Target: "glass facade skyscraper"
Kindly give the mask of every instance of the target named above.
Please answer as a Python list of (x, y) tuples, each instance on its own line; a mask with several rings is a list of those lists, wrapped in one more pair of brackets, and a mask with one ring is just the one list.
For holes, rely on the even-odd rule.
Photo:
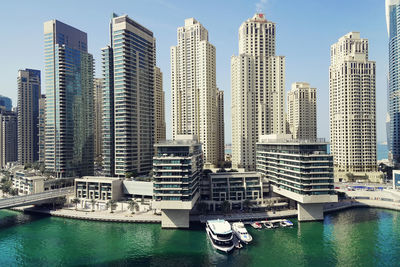
[(104, 175), (115, 175), (122, 176), (130, 172), (141, 174), (148, 173), (152, 168), (152, 163), (154, 136), (154, 80), (155, 52), (155, 40), (152, 32), (126, 16), (118, 16), (114, 15), (111, 21), (110, 27), (111, 45), (103, 49), (103, 70), (104, 80), (103, 103), (103, 133)]
[(389, 66), (388, 89), (388, 104), (387, 127), (387, 138), (389, 154), (389, 160), (394, 164), (395, 168), (400, 166), (400, 79), (399, 81), (400, 73), (400, 67), (398, 63), (400, 59), (400, 27), (399, 23), (400, 19), (400, 0), (386, 0), (386, 18), (389, 40)]
[(59, 177), (65, 177), (93, 175), (94, 148), (93, 127), (93, 56), (87, 52), (87, 34), (57, 20), (52, 20), (44, 23), (45, 61), (46, 110), (45, 143), (45, 168), (52, 171)]
[(0, 110), (3, 106), (3, 110), (4, 109), (8, 111), (12, 111), (12, 100), (10, 98), (0, 95)]

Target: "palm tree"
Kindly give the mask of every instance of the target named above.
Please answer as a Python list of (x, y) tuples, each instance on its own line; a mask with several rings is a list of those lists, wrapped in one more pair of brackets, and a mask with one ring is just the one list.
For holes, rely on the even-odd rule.
[(245, 199), (243, 202), (243, 207), (246, 212), (248, 212), (251, 208), (253, 204), (252, 203), (249, 199)]
[(130, 200), (128, 203), (128, 208), (132, 213), (133, 215), (134, 213), (134, 212), (139, 210), (139, 207), (138, 203), (133, 200)]
[(94, 208), (97, 201), (93, 198), (92, 200), (91, 198), (91, 202), (92, 212), (94, 212)]
[(231, 211), (231, 206), (229, 201), (225, 200), (221, 205), (221, 209), (222, 211), (225, 215)]
[(77, 210), (77, 204), (80, 203), (80, 199), (75, 197), (75, 198), (71, 200), (71, 203), (75, 204), (75, 210)]
[(117, 206), (117, 204), (115, 200), (109, 200), (107, 203), (107, 209), (110, 208), (111, 210), (110, 214), (111, 213), (113, 213), (113, 211)]

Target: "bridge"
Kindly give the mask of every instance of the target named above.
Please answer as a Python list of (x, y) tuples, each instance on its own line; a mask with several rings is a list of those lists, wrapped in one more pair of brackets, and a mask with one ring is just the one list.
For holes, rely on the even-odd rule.
[(50, 190), (39, 193), (13, 197), (8, 198), (0, 199), (0, 209), (5, 209), (17, 207), (21, 206), (25, 206), (29, 205), (38, 204), (47, 200), (53, 199), (59, 197), (61, 197), (75, 193), (74, 192), (74, 188), (72, 185), (71, 187), (67, 187), (58, 189)]

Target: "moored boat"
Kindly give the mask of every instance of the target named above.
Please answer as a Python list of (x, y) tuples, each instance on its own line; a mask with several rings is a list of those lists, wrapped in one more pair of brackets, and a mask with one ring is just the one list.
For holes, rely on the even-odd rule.
[(218, 250), (224, 252), (229, 252), (234, 248), (233, 237), (233, 233), (231, 227), (231, 226), (228, 221), (217, 219), (219, 220), (208, 220), (206, 223), (206, 229), (207, 235), (209, 238), (213, 247)]
[(250, 225), (254, 228), (257, 229), (262, 229), (262, 226), (260, 222), (254, 222)]
[(280, 224), (282, 227), (292, 227), (293, 225), (293, 223), (289, 220), (284, 219), (284, 220), (281, 221)]
[(252, 241), (252, 236), (250, 235), (242, 222), (236, 222), (232, 224), (232, 230), (239, 240), (244, 243), (247, 244)]

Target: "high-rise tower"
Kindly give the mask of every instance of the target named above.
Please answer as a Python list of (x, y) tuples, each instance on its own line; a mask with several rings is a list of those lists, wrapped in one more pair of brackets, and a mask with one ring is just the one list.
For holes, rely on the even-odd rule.
[(93, 57), (87, 51), (87, 34), (75, 28), (56, 20), (44, 22), (45, 64), (46, 110), (46, 119), (45, 134), (46, 138), (45, 153), (45, 168), (52, 171), (59, 177), (65, 177), (93, 175), (93, 156), (94, 152), (93, 125)]
[(311, 88), (309, 84), (304, 82), (296, 82), (292, 84), (292, 88), (288, 93), (287, 102), (288, 108), (287, 115), (289, 126), (290, 133), (292, 134), (294, 139), (307, 140), (315, 140), (317, 136), (316, 103), (316, 88)]
[(94, 78), (94, 133), (94, 157), (99, 157), (102, 153), (102, 120), (103, 112), (102, 114), (103, 108), (102, 110), (103, 98), (103, 86), (104, 82), (103, 78)]
[(239, 29), (239, 55), (231, 57), (231, 79), (232, 101), (232, 164), (234, 168), (244, 168), (248, 171), (256, 170), (256, 144), (260, 135), (275, 134), (286, 133), (285, 110), (285, 57), (275, 55), (275, 23), (267, 20), (263, 14), (258, 13), (243, 23)]
[(375, 83), (376, 67), (375, 62), (368, 59), (368, 39), (360, 38), (360, 32), (351, 32), (338, 39), (338, 43), (332, 44), (331, 49), (330, 82), (330, 128), (331, 152), (334, 157), (335, 178), (342, 179), (347, 179), (339, 176), (339, 173), (349, 176), (345, 173), (368, 172), (375, 172), (377, 168), (376, 155), (376, 124), (375, 91)]
[(165, 95), (163, 89), (163, 74), (159, 68), (155, 66), (154, 73), (154, 111), (155, 121), (154, 125), (155, 129), (155, 134), (154, 143), (156, 144), (160, 141), (166, 140), (166, 134), (165, 111)]
[(389, 39), (389, 65), (388, 88), (388, 98), (387, 131), (387, 139), (389, 154), (389, 160), (393, 163), (396, 168), (400, 167), (400, 90), (400, 68), (398, 64), (400, 60), (400, 27), (399, 23), (400, 17), (400, 0), (386, 0), (386, 16), (387, 28)]
[(146, 174), (152, 169), (152, 159), (154, 151), (154, 67), (156, 62), (155, 51), (155, 39), (152, 32), (127, 16), (118, 16), (114, 14), (110, 24), (111, 45), (102, 49), (104, 82), (103, 97), (103, 135), (104, 175), (111, 176), (123, 176), (127, 173)]
[(208, 41), (208, 31), (198, 21), (193, 18), (185, 19), (185, 25), (177, 29), (177, 37), (178, 45), (171, 47), (171, 82), (173, 118), (173, 138), (175, 139), (177, 135), (196, 135), (202, 145), (205, 165), (218, 165), (218, 155), (224, 151), (218, 153), (217, 118), (217, 97), (216, 74), (216, 48)]
[(31, 163), (38, 161), (38, 157), (39, 133), (38, 129), (39, 117), (39, 101), (41, 94), (41, 85), (40, 70), (26, 69), (24, 70), (19, 70), (18, 75), (18, 129), (18, 161), (20, 164)]

